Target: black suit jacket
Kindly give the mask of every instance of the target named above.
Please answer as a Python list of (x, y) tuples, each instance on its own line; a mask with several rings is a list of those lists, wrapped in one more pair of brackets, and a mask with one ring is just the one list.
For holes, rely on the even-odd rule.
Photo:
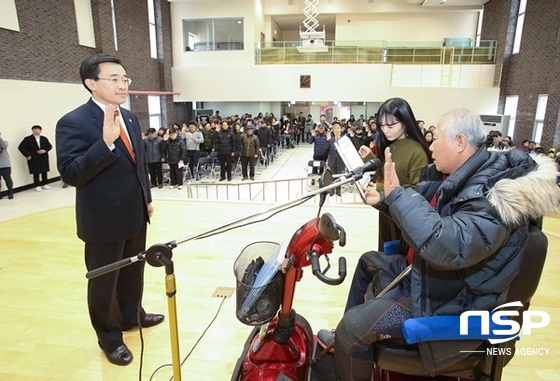
[[(40, 148), (35, 137), (32, 133), (23, 139), (18, 148), (22, 155), (26, 157), (31, 156), (31, 159), (27, 161), (29, 172), (31, 174), (37, 174), (49, 172), (50, 168), (48, 151), (52, 150), (52, 145), (46, 137), (40, 136)], [(37, 151), (41, 148), (48, 152), (44, 154), (38, 154)]]
[(76, 187), (76, 216), (78, 237), (85, 242), (112, 242), (128, 239), (136, 235), (148, 220), (147, 204), (151, 202), (151, 193), (148, 185), (147, 164), (142, 143), (140, 126), (137, 117), (131, 111), (121, 108), (121, 114), (127, 128), (136, 158), (135, 164), (121, 139), (115, 141), (115, 148), (112, 152), (102, 139), (102, 131), (104, 112), (91, 100), (62, 117), (56, 125), (57, 166), (64, 182)]

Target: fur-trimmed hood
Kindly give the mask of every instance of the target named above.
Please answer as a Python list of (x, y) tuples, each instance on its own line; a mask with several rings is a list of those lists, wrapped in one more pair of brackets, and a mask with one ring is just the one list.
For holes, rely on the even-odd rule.
[[(530, 219), (537, 219), (543, 216), (560, 210), (560, 189), (556, 181), (559, 174), (556, 163), (549, 157), (542, 155), (529, 155), (536, 165), (530, 170), (521, 176), (513, 178), (500, 178), (485, 195), (490, 203), (498, 212), (505, 224), (509, 226), (516, 226)], [(513, 162), (510, 156), (510, 164), (519, 165)], [(507, 151), (498, 154), (508, 154)]]

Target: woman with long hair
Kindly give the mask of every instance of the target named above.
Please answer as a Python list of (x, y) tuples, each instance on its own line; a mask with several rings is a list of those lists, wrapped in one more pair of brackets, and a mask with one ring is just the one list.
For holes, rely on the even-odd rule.
[[(384, 102), (380, 107), (375, 120), (378, 130), (375, 142), (375, 151), (378, 158), (385, 163), (385, 148), (390, 147), (393, 161), (396, 166), (396, 172), (401, 184), (414, 188), (419, 180), (421, 169), (428, 164), (431, 156), (428, 145), (421, 130), (417, 127), (417, 121), (411, 107), (407, 101), (401, 98), (391, 98)], [(384, 201), (383, 184), (383, 166), (378, 170), (376, 187), (380, 200), (375, 206), (379, 211), (379, 226), (378, 251), (384, 251), (384, 242), (401, 240), (401, 232), (394, 222)], [(360, 155), (366, 160), (374, 155), (369, 147), (362, 146), (359, 151)]]

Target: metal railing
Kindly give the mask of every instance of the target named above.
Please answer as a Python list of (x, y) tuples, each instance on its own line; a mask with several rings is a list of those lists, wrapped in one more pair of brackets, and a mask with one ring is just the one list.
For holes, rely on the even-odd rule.
[(397, 42), (375, 41), (325, 41), (325, 45), (329, 48), (327, 52), (312, 52), (300, 53), (297, 48), (301, 45), (300, 41), (266, 42), (255, 44), (255, 64), (395, 64), (494, 64), (496, 57), (496, 40), (486, 40), (479, 43), (462, 46), (446, 46), (441, 42)]
[[(244, 181), (222, 182), (215, 181), (210, 180), (197, 182), (190, 182), (186, 184), (187, 198), (192, 199), (215, 201), (238, 201), (276, 203), (289, 201), (306, 194), (309, 189), (317, 189), (318, 185), (318, 176), (314, 175), (310, 176), (286, 179), (277, 179), (258, 181)], [(362, 202), (354, 185), (342, 186), (340, 196), (335, 192), (332, 197), (327, 197), (326, 203), (339, 203)], [(316, 195), (312, 202), (317, 203), (319, 199)]]

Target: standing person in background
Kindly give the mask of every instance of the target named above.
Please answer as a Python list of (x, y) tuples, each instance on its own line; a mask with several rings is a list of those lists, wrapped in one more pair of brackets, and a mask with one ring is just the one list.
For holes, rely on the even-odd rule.
[(49, 190), (52, 188), (48, 185), (47, 173), (50, 171), (48, 152), (52, 149), (52, 145), (47, 138), (41, 135), (42, 129), (41, 125), (36, 125), (32, 126), (32, 134), (23, 139), (18, 148), (21, 153), (26, 157), (29, 173), (33, 175), (34, 186), (36, 191)]
[[(308, 142), (310, 144), (314, 144), (313, 160), (326, 161), (328, 156), (327, 133), (327, 126), (321, 123), (317, 125), (316, 129), (312, 130), (311, 135)], [(318, 168), (314, 166), (311, 173), (321, 175)], [(312, 180), (312, 186), (315, 182), (315, 180)]]
[[(385, 159), (385, 149), (390, 146), (393, 160), (396, 164), (396, 172), (399, 178), (400, 184), (407, 185), (414, 189), (420, 177), (420, 170), (429, 163), (431, 154), (423, 134), (419, 127), (409, 103), (401, 98), (391, 98), (383, 103), (377, 113), (376, 124), (379, 128), (375, 148), (378, 157), (383, 163)], [(401, 240), (401, 232), (391, 217), (384, 201), (385, 197), (383, 191), (383, 166), (378, 172), (376, 188), (380, 195), (380, 202), (373, 206), (379, 210), (379, 225), (378, 251), (384, 251), (384, 242)], [(362, 145), (359, 150), (360, 156), (366, 161), (373, 157), (372, 150)]]
[(263, 148), (263, 154), (265, 154), (267, 159), (272, 163), (272, 152), (273, 138), (272, 131), (270, 127), (269, 122), (264, 119), (261, 123), (261, 127), (256, 131), (256, 135), (259, 139), (260, 147)]
[[(3, 139), (0, 132), (0, 177), (3, 178), (6, 184), (8, 193), (8, 199), (14, 199), (13, 190), (13, 182), (11, 176), (11, 167), (9, 155), (7, 151), (8, 142)], [(1, 181), (0, 183), (0, 191), (1, 189)], [(0, 194), (0, 200), (2, 197)]]
[(417, 123), (418, 128), (419, 128), (421, 133), (424, 134), (425, 134), (426, 130), (425, 126), (425, 122), (422, 120), (418, 120)]
[(180, 137), (176, 129), (172, 128), (169, 132), (169, 138), (164, 142), (165, 152), (165, 156), (170, 168), (170, 176), (169, 189), (173, 189), (177, 185), (178, 189), (181, 190), (183, 183), (183, 166), (186, 159), (186, 150), (184, 141)]
[(364, 144), (367, 148), (368, 147), (373, 150), (375, 146), (375, 142), (377, 137), (378, 129), (374, 119), (370, 119), (368, 123), (368, 126), (366, 132), (366, 136)]
[(218, 154), (220, 165), (220, 177), (219, 181), (223, 181), (227, 178), (228, 182), (232, 180), (232, 159), (235, 155), (237, 145), (235, 137), (227, 121), (224, 121), (221, 126), (220, 130), (215, 133), (214, 140), (215, 143), (214, 148)]
[[(185, 133), (186, 149), (187, 155), (189, 158), (189, 163), (190, 173), (194, 175), (200, 158), (200, 144), (204, 142), (204, 138), (202, 132), (198, 130), (197, 126), (195, 121), (190, 121), (187, 126), (187, 130)], [(200, 180), (198, 174), (196, 174), (196, 180)]]
[(212, 152), (214, 144), (213, 138), (214, 132), (212, 128), (212, 126), (210, 122), (206, 122), (202, 131), (201, 130), (203, 137), (204, 140), (201, 147), (202, 151), (206, 152), (209, 156), (211, 152)]
[(152, 189), (157, 186), (160, 190), (163, 186), (162, 163), (165, 161), (164, 156), (164, 142), (163, 138), (159, 136), (155, 128), (149, 128), (147, 131), (148, 136), (143, 141), (147, 159), (151, 185)]
[(310, 113), (305, 121), (305, 139), (308, 141), (311, 135), (311, 131), (314, 129), (315, 125), (315, 123), (313, 119), (311, 114)]
[[(342, 133), (342, 129), (339, 122), (337, 121), (332, 123), (332, 136), (327, 142), (327, 152), (328, 156), (327, 165), (330, 170), (333, 174), (339, 174), (344, 173), (345, 165), (337, 149), (335, 144), (340, 138)], [(337, 195), (340, 196), (341, 194), (341, 189), (339, 186), (336, 190)]]
[(363, 129), (362, 125), (354, 121), (353, 125), (352, 130), (349, 134), (349, 137), (357, 152), (358, 150), (359, 152), (360, 147), (364, 145), (366, 145), (366, 140), (367, 136)]
[(300, 113), (300, 117), (297, 118), (297, 122), (295, 119), (294, 121), (295, 133), (295, 137), (296, 145), (299, 145), (300, 141), (304, 143), (306, 138), (305, 133), (305, 118), (302, 113)]
[[(119, 106), (126, 101), (131, 80), (117, 57), (107, 54), (95, 54), (85, 59), (79, 68), (82, 83), (92, 96), (88, 102), (62, 117), (56, 125), (56, 140), (58, 168), (64, 182), (76, 187), (76, 217), (78, 237), (85, 242), (85, 267), (90, 271), (126, 258), (134, 257), (145, 250), (147, 224), (153, 213), (151, 194), (148, 184), (147, 165), (143, 147), (139, 122), (135, 114)], [(164, 315), (148, 313), (141, 307), (145, 261), (140, 261), (88, 281), (87, 298), (91, 323), (96, 333), (99, 345), (110, 362), (117, 365), (128, 365), (133, 359), (133, 355), (124, 342), (122, 332), (136, 326), (149, 327), (159, 324), (164, 320)]]
[(246, 130), (241, 137), (242, 146), (241, 153), (242, 176), (242, 181), (248, 180), (248, 174), (247, 167), (249, 164), (249, 175), (251, 180), (254, 180), (255, 172), (255, 164), (256, 160), (259, 156), (259, 150), (260, 144), (259, 139), (254, 133), (253, 129), (249, 126)]
[(428, 129), (424, 135), (425, 139), (429, 146), (430, 145), (431, 145), (433, 141), (433, 132), (429, 130)]

